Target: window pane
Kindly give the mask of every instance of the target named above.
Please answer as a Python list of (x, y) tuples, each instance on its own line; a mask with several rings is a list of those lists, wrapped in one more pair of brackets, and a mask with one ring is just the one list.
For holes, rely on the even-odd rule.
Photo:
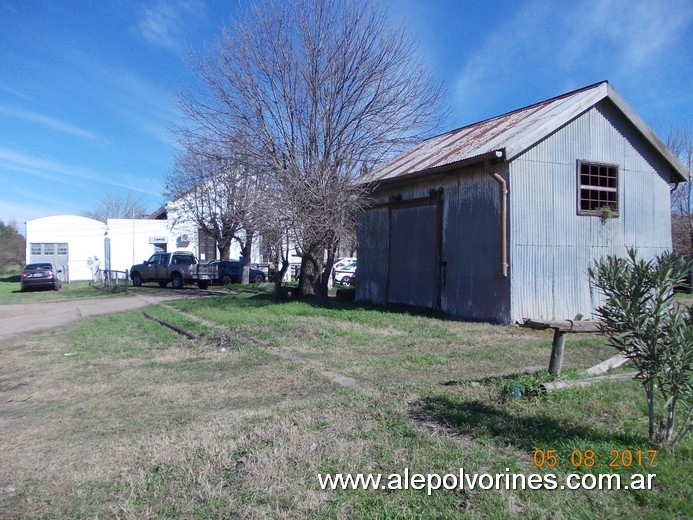
[(600, 215), (602, 207), (607, 206), (611, 208), (614, 212), (618, 213), (618, 167), (609, 165), (584, 163), (579, 162), (579, 190), (580, 195), (578, 204), (579, 212), (587, 214)]

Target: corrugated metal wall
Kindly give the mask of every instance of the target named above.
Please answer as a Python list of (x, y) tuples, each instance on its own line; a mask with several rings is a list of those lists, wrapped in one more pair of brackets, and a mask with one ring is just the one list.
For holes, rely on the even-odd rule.
[[(590, 289), (587, 270), (594, 260), (608, 254), (625, 254), (626, 247), (635, 245), (646, 259), (671, 248), (669, 189), (668, 166), (635, 129), (609, 101), (605, 100), (507, 164), (479, 166), (430, 176), (408, 185), (384, 185), (374, 194), (378, 203), (385, 204), (391, 195), (401, 195), (403, 200), (426, 197), (431, 189), (443, 188), (440, 254), (440, 308), (448, 314), (467, 319), (512, 322), (523, 318), (548, 319), (573, 319), (578, 313), (589, 319), (599, 299)], [(381, 303), (388, 301), (388, 269), (391, 211), (386, 205), (362, 214), (359, 224), (359, 268), (357, 276), (357, 300)], [(619, 165), (619, 216), (608, 220), (595, 216), (577, 216), (577, 160)], [(499, 172), (509, 183), (509, 278), (499, 277), (500, 251), (500, 231), (499, 186), (488, 173)], [(415, 246), (408, 261), (419, 262)], [(394, 280), (390, 283), (407, 284), (408, 280)]]
[[(604, 101), (512, 161), (510, 168), (510, 230), (511, 318), (573, 319), (579, 313), (588, 319), (598, 303), (588, 284), (587, 269), (595, 259), (608, 254), (624, 255), (626, 246), (636, 246), (647, 259), (671, 248), (669, 197), (669, 179), (655, 173), (669, 170), (637, 132), (608, 101)], [(619, 216), (608, 221), (596, 216), (577, 216), (577, 184), (576, 163), (577, 159), (619, 165)]]
[(358, 301), (368, 301), (379, 304), (385, 304), (387, 292), (389, 245), (389, 208), (382, 207), (361, 213), (358, 220), (358, 249), (357, 253), (358, 263), (356, 290)]
[(440, 252), (439, 235), (439, 203), (431, 201), (427, 201), (412, 207), (390, 208), (390, 250), (388, 274), (387, 302), (397, 303), (427, 308), (437, 308), (439, 285), (439, 256)]
[(509, 317), (509, 279), (499, 276), (501, 255), (500, 232), (500, 204), (499, 185), (488, 173), (495, 172), (505, 176), (504, 164), (496, 168), (480, 166), (459, 171), (453, 176), (453, 182), (444, 185), (443, 242), (441, 260), (446, 263), (444, 284), (442, 288), (441, 307), (444, 312), (462, 318), (487, 321), (506, 322)]
[[(403, 202), (428, 197), (431, 189), (443, 188), (439, 278), (440, 293), (439, 298), (441, 310), (456, 317), (477, 320), (508, 322), (510, 309), (509, 280), (498, 275), (500, 264), (500, 209), (499, 186), (482, 165), (431, 177), (419, 183), (397, 188), (380, 188), (375, 194), (377, 203), (385, 203), (391, 195), (401, 195)], [(389, 228), (391, 211), (399, 211), (395, 207), (380, 207), (364, 212), (359, 218), (359, 240), (357, 286), (357, 300), (381, 303), (392, 300), (387, 293), (393, 294), (397, 302), (406, 299), (420, 303), (420, 291), (412, 280), (388, 276), (388, 258), (389, 240), (394, 237)], [(432, 240), (426, 240), (426, 250), (411, 244), (409, 257), (395, 260), (414, 264), (430, 263)], [(503, 164), (500, 170), (492, 169), (506, 175)], [(390, 277), (390, 285), (397, 284), (397, 289), (387, 286)], [(413, 240), (410, 233), (405, 239)]]

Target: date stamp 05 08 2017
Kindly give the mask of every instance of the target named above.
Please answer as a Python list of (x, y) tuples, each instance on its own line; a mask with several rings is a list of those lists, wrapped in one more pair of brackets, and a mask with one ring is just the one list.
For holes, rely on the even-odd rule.
[(612, 468), (629, 467), (653, 467), (657, 454), (657, 450), (651, 449), (646, 450), (612, 449), (606, 459), (600, 460), (595, 451), (589, 449), (583, 450), (573, 450), (568, 454), (561, 454), (555, 449), (535, 449), (533, 456), (533, 462), (536, 467), (572, 467), (577, 468), (608, 467)]

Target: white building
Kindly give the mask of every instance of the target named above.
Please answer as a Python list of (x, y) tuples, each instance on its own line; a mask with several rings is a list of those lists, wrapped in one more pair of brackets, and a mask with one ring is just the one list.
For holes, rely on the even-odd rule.
[(183, 249), (195, 252), (190, 247), (171, 247), (172, 240), (169, 231), (167, 220), (139, 219), (108, 219), (104, 237), (103, 268), (113, 270), (124, 271), (133, 265), (148, 259), (154, 252)]
[[(68, 281), (91, 280), (96, 269), (119, 271), (129, 270), (132, 265), (142, 262), (158, 251), (191, 251), (202, 263), (220, 258), (214, 239), (200, 232), (195, 223), (189, 220), (174, 200), (156, 211), (148, 219), (108, 219), (106, 223), (82, 216), (62, 215), (38, 218), (26, 222), (26, 263), (51, 262), (62, 270), (62, 279)], [(253, 243), (250, 262), (256, 264), (266, 264), (271, 260), (263, 253), (262, 238), (257, 236)], [(238, 259), (242, 255), (239, 241), (232, 241), (230, 259)], [(299, 265), (301, 260), (293, 250), (289, 260), (293, 265)]]
[(197, 254), (197, 244), (191, 241), (184, 241), (170, 232), (168, 220), (140, 219), (108, 219), (106, 223), (84, 217), (71, 215), (58, 215), (26, 221), (26, 263), (51, 262), (63, 271), (62, 276), (66, 281), (92, 280), (92, 270), (97, 268), (121, 271), (129, 270), (132, 265), (147, 259), (156, 251), (165, 251), (186, 250)]
[(106, 225), (99, 221), (84, 217), (71, 215), (59, 215), (34, 219), (26, 222), (26, 263), (51, 262), (62, 270), (62, 280), (88, 280), (93, 277), (89, 265), (89, 259), (95, 256), (102, 260), (104, 256), (104, 236)]

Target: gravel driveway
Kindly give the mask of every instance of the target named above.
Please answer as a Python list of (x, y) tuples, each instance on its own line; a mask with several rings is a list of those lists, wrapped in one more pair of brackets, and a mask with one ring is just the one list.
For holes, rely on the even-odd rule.
[(188, 295), (183, 295), (178, 292), (170, 295), (160, 296), (137, 295), (112, 298), (84, 299), (53, 302), (0, 305), (0, 341), (17, 334), (63, 326), (85, 317), (109, 314), (133, 310), (166, 301), (191, 297)]

